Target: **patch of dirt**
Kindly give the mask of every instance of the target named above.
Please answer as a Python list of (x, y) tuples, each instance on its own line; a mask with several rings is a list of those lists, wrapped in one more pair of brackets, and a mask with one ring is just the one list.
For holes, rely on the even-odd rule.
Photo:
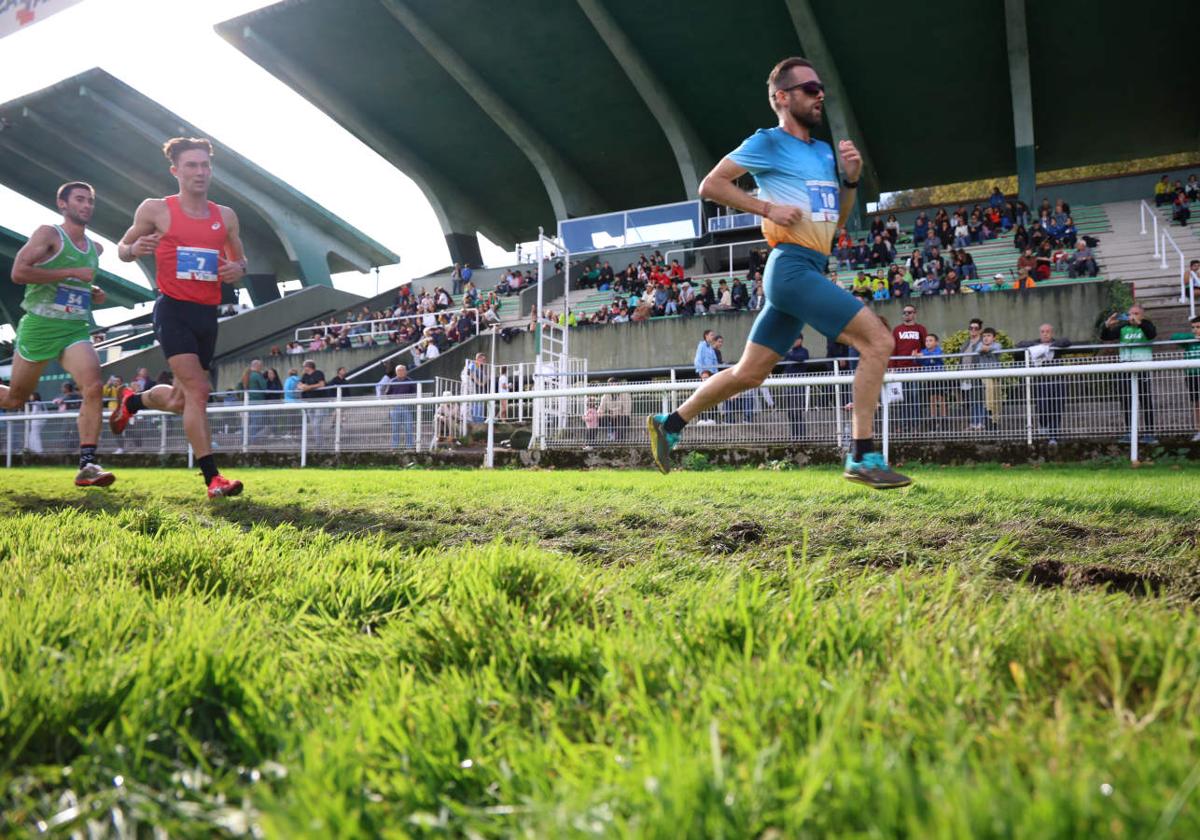
[(1130, 572), (1102, 565), (1074, 565), (1055, 560), (1043, 560), (1016, 571), (1016, 577), (1036, 586), (1051, 588), (1064, 586), (1074, 589), (1100, 587), (1137, 596), (1160, 592), (1167, 588), (1167, 581), (1160, 576)]
[(735, 523), (711, 536), (705, 543), (710, 550), (720, 553), (730, 554), (746, 546), (761, 542), (766, 535), (766, 529), (759, 523), (752, 521), (744, 521)]

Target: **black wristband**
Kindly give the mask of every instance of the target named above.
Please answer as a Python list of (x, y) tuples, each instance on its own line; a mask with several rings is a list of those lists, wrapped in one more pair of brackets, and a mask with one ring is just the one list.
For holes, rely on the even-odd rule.
[(857, 181), (849, 181), (842, 177), (841, 182), (842, 186), (848, 189), (856, 189), (860, 183)]

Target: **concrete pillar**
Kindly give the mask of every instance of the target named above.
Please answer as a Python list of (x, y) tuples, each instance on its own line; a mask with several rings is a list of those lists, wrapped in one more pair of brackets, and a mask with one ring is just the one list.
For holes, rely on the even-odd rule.
[(479, 244), (478, 237), (474, 234), (447, 232), (445, 238), (452, 262), (459, 263), (477, 268), (483, 266), (483, 260)]
[(869, 153), (867, 140), (859, 126), (847, 92), (842, 82), (831, 52), (826, 43), (809, 0), (785, 0), (805, 58), (812, 62), (826, 88), (825, 110), (828, 115), (832, 136), (834, 152), (836, 158), (838, 142), (844, 139), (852, 140), (861, 154), (863, 164), (854, 210), (847, 224), (850, 230), (862, 230), (865, 226), (867, 201), (878, 201), (880, 194), (879, 180)]
[(1035, 150), (1031, 80), (1029, 66), (1029, 57), (1024, 0), (1005, 0), (1006, 37), (1015, 138), (1015, 157), (1018, 180), (1018, 192), (1020, 197), (1031, 209), (1035, 209), (1036, 185)]
[(608, 11), (601, 0), (577, 0), (578, 4), (633, 85), (659, 124), (671, 147), (681, 174), (686, 197), (690, 199), (698, 197), (698, 184), (711, 168), (715, 160), (686, 116), (638, 50)]
[(275, 274), (248, 274), (243, 279), (243, 284), (249, 293), (254, 306), (258, 306), (280, 298), (281, 296)]
[(589, 184), (523, 116), (494, 90), (483, 75), (479, 73), (444, 39), (416, 15), (408, 5), (400, 0), (380, 0), (383, 6), (451, 77), (455, 79), (488, 117), (499, 127), (530, 161), (546, 189), (557, 219), (591, 215), (608, 210), (606, 204)]

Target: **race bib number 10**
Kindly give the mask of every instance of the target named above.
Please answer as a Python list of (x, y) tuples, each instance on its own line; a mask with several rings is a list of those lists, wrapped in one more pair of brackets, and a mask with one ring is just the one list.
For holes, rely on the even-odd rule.
[(176, 249), (176, 279), (212, 282), (218, 281), (219, 259), (219, 251), (209, 249), (181, 246)]
[(837, 183), (830, 181), (808, 181), (807, 185), (809, 192), (812, 218), (813, 222), (837, 222), (839, 215), (839, 189)]

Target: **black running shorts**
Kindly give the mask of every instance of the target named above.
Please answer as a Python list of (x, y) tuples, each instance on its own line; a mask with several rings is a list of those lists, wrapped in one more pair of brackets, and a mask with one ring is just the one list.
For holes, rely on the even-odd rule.
[(214, 355), (218, 331), (218, 306), (178, 300), (164, 295), (159, 295), (154, 308), (153, 322), (155, 335), (166, 358), (184, 354), (196, 354), (203, 369), (208, 370)]

